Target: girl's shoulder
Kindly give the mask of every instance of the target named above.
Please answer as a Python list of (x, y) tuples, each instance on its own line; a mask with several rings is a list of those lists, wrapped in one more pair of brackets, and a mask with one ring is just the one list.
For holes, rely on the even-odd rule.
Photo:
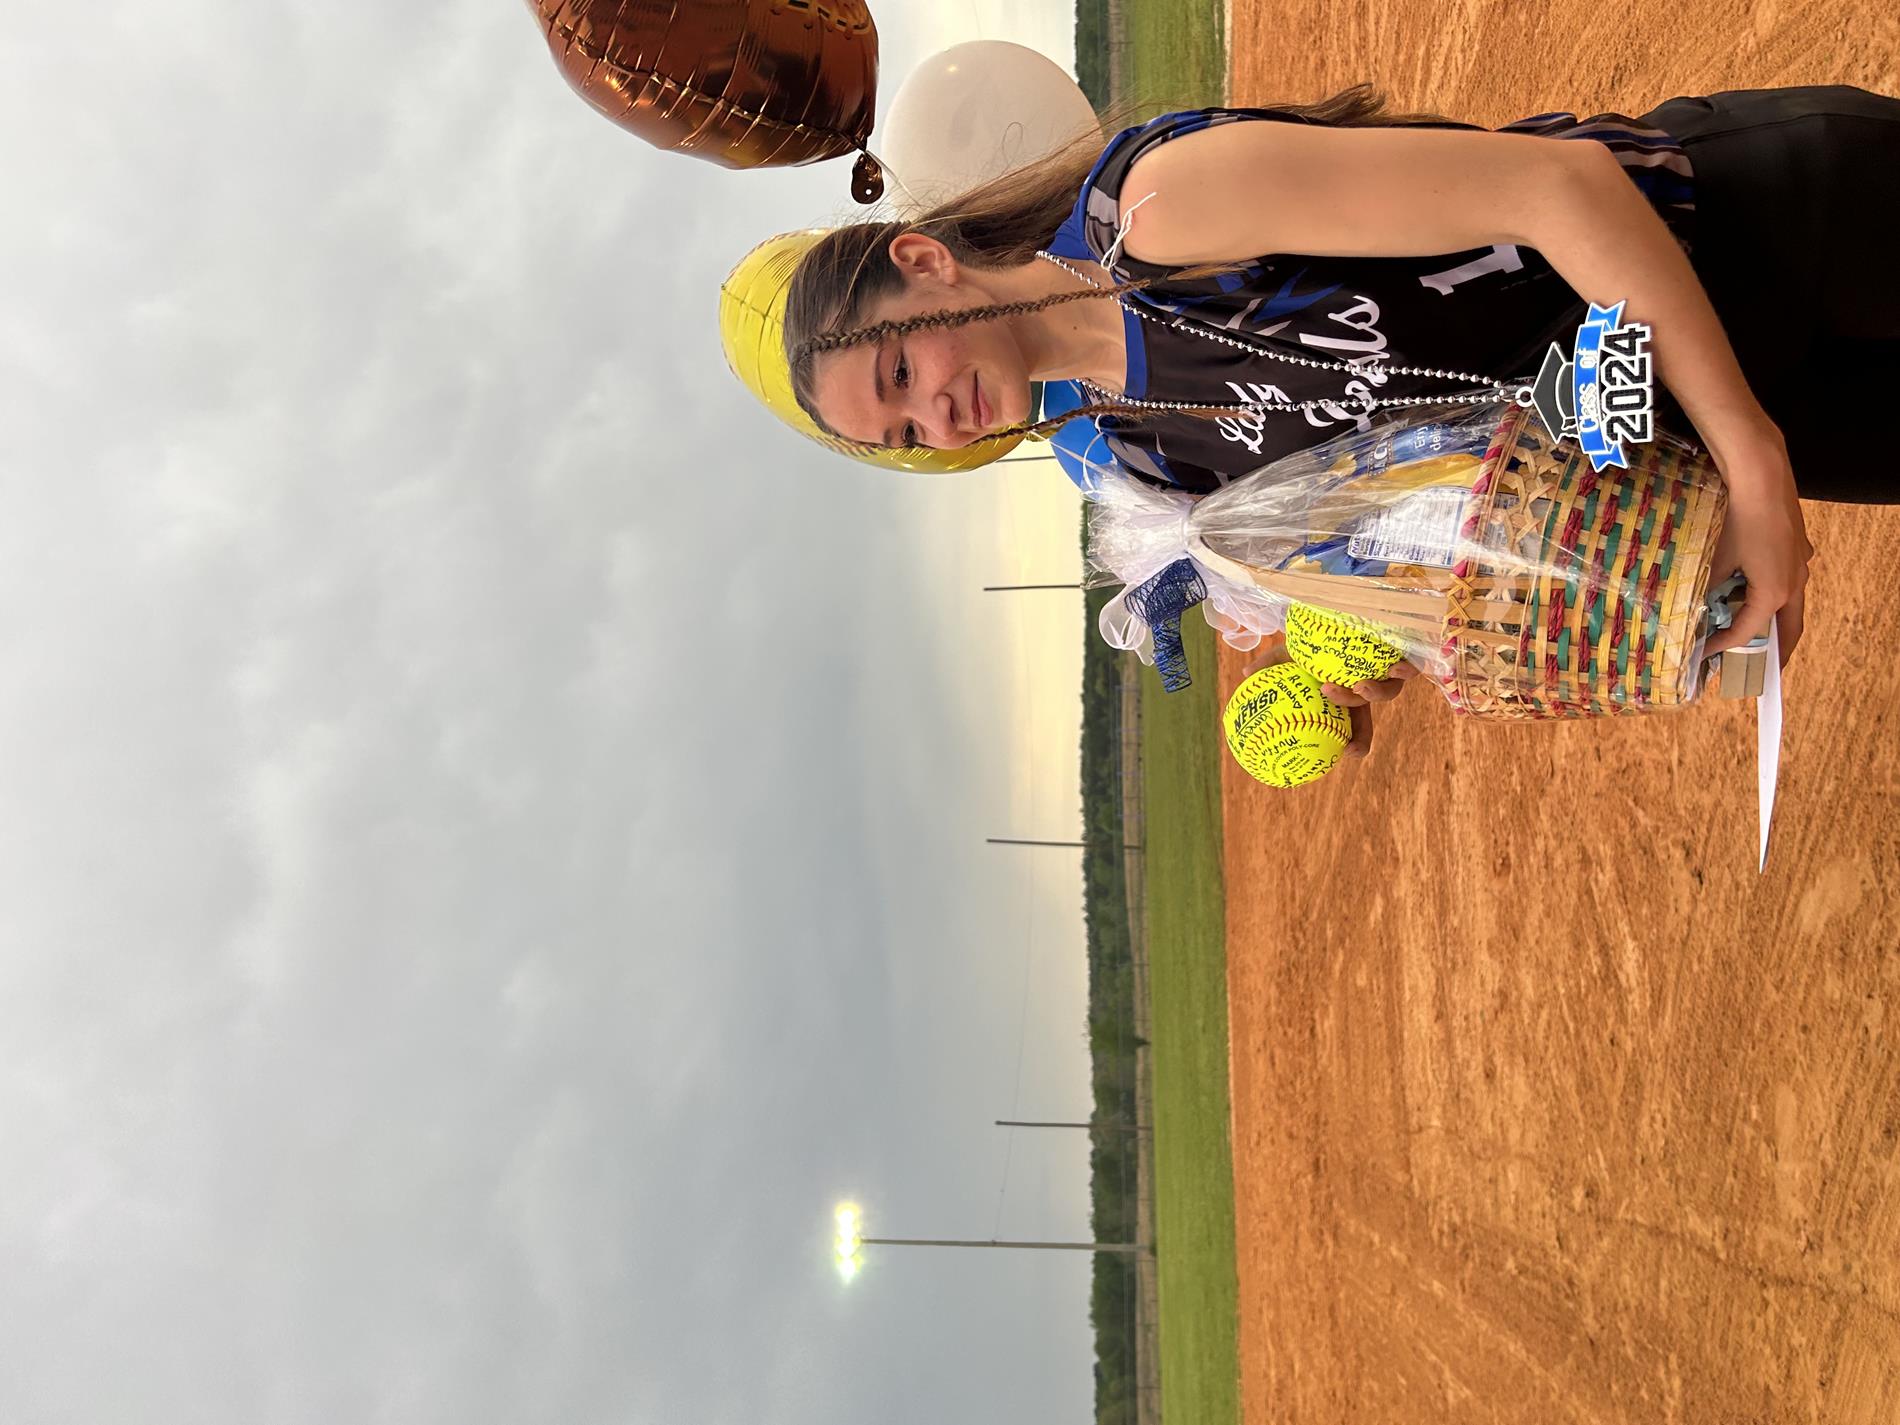
[(1277, 110), (1257, 108), (1216, 107), (1169, 112), (1121, 130), (1109, 140), (1084, 181), (1069, 223), (1063, 233), (1073, 237), (1086, 250), (1059, 254), (1099, 259), (1111, 249), (1116, 231), (1118, 206), (1124, 181), (1138, 159), (1160, 145), (1183, 136), (1233, 122), (1266, 120), (1301, 123), (1300, 117)]
[[(1242, 122), (1272, 122), (1311, 124), (1323, 122), (1298, 113), (1269, 107), (1239, 107), (1223, 106), (1169, 112), (1120, 131), (1108, 142), (1084, 181), (1069, 219), (1063, 224), (1050, 250), (1059, 256), (1090, 259), (1124, 271), (1125, 277), (1159, 280), (1163, 271), (1117, 258), (1121, 200), (1127, 175), (1140, 158), (1164, 143), (1220, 125)], [(1467, 129), (1479, 127), (1447, 120), (1440, 127)]]

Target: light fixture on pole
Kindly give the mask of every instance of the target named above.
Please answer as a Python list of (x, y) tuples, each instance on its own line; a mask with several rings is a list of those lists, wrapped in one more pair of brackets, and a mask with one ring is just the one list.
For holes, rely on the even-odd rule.
[(863, 1267), (862, 1248), (867, 1245), (1033, 1250), (1064, 1250), (1119, 1254), (1138, 1254), (1150, 1250), (1138, 1243), (1020, 1241), (957, 1239), (875, 1238), (862, 1236), (862, 1211), (856, 1204), (844, 1203), (835, 1210), (836, 1234), (834, 1240), (835, 1264), (841, 1277), (849, 1283)]
[(862, 1239), (860, 1235), (861, 1213), (856, 1204), (840, 1204), (835, 1213), (836, 1233), (834, 1241), (835, 1265), (842, 1279), (848, 1284), (863, 1266), (861, 1251)]

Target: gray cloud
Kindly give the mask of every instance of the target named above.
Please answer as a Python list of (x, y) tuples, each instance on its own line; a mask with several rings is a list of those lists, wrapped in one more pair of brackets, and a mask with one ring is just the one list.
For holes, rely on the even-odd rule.
[[(518, 7), (217, 7), (109, 8), (75, 41), (59, 11), (24, 11), (0, 25), (0, 127), (12, 192), (0, 252), (16, 291), (0, 314), (0, 446), (8, 519), (1, 521), (0, 830), (0, 1334), (0, 1415), (11, 1421), (842, 1421), (1073, 1417), (1089, 1400), (1085, 1261), (887, 1254), (846, 1294), (829, 1275), (824, 1234), (834, 1196), (856, 1191), (892, 1231), (992, 1232), (1006, 1144), (986, 1122), (1013, 1105), (1079, 1110), (1086, 1087), (1074, 866), (996, 855), (984, 834), (1073, 825), (1073, 613), (995, 609), (973, 587), (1074, 516), (1044, 473), (914, 482), (853, 469), (783, 434), (724, 373), (711, 318), (717, 280), (753, 240), (837, 211), (844, 166), (745, 176), (654, 154), (590, 115), (562, 86)], [(1003, 1231), (1070, 1235), (1087, 1222), (1083, 1145), (1024, 1139), (1013, 1150)], [(987, 28), (1065, 55), (1070, 15), (1052, 4), (1026, 22), (987, 0), (948, 21), (883, 14), (887, 93), (918, 56)], [(1029, 1037), (1018, 1086), (1017, 1027), (1026, 982)]]

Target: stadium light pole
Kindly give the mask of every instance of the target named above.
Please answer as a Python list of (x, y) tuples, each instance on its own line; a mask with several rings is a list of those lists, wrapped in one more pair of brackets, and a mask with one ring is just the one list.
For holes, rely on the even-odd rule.
[[(985, 844), (1000, 845), (1033, 846), (1078, 849), (1087, 849), (1097, 844), (1081, 841), (1032, 840), (1024, 839), (988, 837)], [(1124, 842), (1120, 848), (1126, 851), (1143, 849), (1139, 844)]]
[(836, 1234), (834, 1240), (835, 1263), (842, 1278), (849, 1283), (862, 1268), (862, 1248), (866, 1246), (909, 1246), (988, 1249), (1085, 1251), (1100, 1254), (1137, 1254), (1148, 1250), (1138, 1243), (1011, 1241), (988, 1239), (935, 1239), (868, 1237), (861, 1235), (862, 1211), (855, 1204), (844, 1203), (835, 1210)]
[(1066, 1121), (1042, 1121), (994, 1120), (994, 1126), (1087, 1130), (1094, 1132), (1139, 1134), (1149, 1132), (1147, 1125), (1093, 1120), (1084, 1122)]

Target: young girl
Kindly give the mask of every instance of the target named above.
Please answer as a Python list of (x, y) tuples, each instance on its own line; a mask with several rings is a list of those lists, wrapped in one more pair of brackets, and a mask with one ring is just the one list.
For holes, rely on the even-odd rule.
[[(1430, 115), (1390, 114), (1365, 84), (1318, 105), (1173, 113), (1118, 134), (1105, 151), (1071, 151), (990, 184), (910, 223), (861, 224), (834, 231), (805, 257), (789, 291), (785, 336), (798, 401), (829, 432), (864, 443), (954, 448), (1030, 425), (1031, 382), (1079, 380), (1120, 464), (1137, 479), (1200, 494), (1408, 400), (1483, 397), (1531, 378), (1553, 340), (1568, 352), (1588, 298), (1651, 327), (1659, 422), (1706, 445), (1730, 489), (1716, 577), (1742, 570), (1749, 602), (1711, 653), (1779, 627), (1784, 660), (1800, 638), (1809, 546), (1797, 498), (1889, 501), (1900, 485), (1882, 420), (1900, 381), (1900, 101), (1838, 85), (1670, 99), (1639, 119), (1547, 113), (1489, 131)], [(1363, 690), (1380, 701), (1400, 684)]]

